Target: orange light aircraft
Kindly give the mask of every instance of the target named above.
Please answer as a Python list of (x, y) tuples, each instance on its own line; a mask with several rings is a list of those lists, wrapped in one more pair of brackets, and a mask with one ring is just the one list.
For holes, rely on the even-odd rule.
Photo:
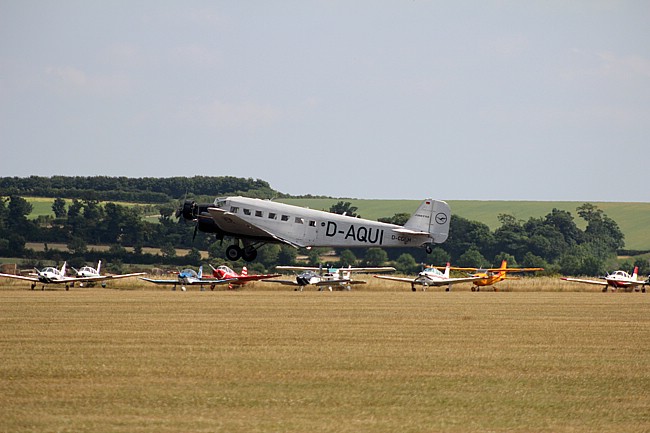
[[(472, 291), (480, 291), (480, 287), (492, 286), (496, 283), (511, 277), (506, 276), (509, 273), (533, 272), (545, 270), (542, 268), (507, 268), (507, 260), (503, 260), (500, 268), (473, 268), (451, 267), (450, 270), (466, 271), (470, 271), (470, 277), (480, 277), (472, 281)], [(497, 291), (495, 287), (493, 291)], [(442, 267), (438, 269), (445, 269)]]

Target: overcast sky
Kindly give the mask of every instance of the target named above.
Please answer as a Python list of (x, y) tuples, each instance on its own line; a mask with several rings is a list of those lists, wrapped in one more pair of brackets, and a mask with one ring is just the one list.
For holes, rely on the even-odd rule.
[(650, 2), (642, 0), (536, 1), (287, 1), (66, 1), (0, 0), (0, 176), (98, 175), (140, 177), (227, 175), (265, 179), (280, 192), (363, 198), (618, 201), (650, 201)]

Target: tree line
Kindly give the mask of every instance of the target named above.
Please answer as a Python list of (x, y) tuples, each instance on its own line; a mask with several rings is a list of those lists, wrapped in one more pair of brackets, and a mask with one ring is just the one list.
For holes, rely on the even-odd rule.
[(49, 177), (31, 176), (26, 178), (16, 177), (0, 177), (0, 196), (31, 196), (55, 198), (76, 198), (82, 200), (113, 201), (144, 203), (165, 203), (171, 200), (178, 200), (190, 192), (195, 197), (214, 197), (220, 195), (234, 195), (245, 194), (250, 197), (259, 198), (271, 198), (281, 196), (278, 192), (273, 190), (267, 182), (259, 179), (243, 178), (228, 176), (211, 177), (206, 176), (157, 178), (148, 177), (140, 178), (98, 176), (55, 176)]

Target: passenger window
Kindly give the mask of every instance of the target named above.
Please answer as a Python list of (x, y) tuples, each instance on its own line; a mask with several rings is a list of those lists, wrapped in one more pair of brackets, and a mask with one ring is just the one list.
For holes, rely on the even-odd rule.
[(299, 217), (295, 217), (295, 223), (300, 224), (304, 224), (304, 223), (303, 219)]
[(255, 216), (258, 217), (263, 217), (263, 212), (258, 210), (255, 211)]
[(245, 215), (251, 215), (251, 210), (249, 209), (244, 208), (243, 211)]
[(316, 226), (316, 222), (314, 221), (309, 221), (309, 225), (310, 227), (314, 227)]
[(277, 215), (274, 213), (269, 213), (268, 218), (271, 219), (277, 219)]
[(289, 220), (289, 216), (285, 215), (282, 215), (281, 217), (281, 221), (287, 221)]
[(230, 212), (233, 213), (238, 213), (239, 208), (237, 207), (232, 206), (230, 209)]

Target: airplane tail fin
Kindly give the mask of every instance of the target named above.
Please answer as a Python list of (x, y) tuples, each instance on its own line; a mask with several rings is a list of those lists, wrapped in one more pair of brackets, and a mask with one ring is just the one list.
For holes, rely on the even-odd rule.
[(66, 275), (66, 271), (67, 261), (64, 261), (64, 263), (60, 271), (60, 274), (64, 276)]
[(203, 267), (202, 264), (199, 268), (198, 274), (198, 278), (202, 278), (203, 271)]
[(635, 266), (634, 270), (633, 271), (632, 279), (635, 280), (637, 280), (638, 272), (638, 267)]
[(101, 260), (98, 261), (97, 269), (97, 273), (100, 274), (101, 262)]
[(450, 264), (451, 263), (447, 262), (444, 273), (444, 277), (447, 278), (451, 277), (450, 276)]
[(247, 267), (244, 266), (242, 269), (241, 274), (243, 276), (247, 276), (248, 274)]
[(451, 216), (451, 211), (449, 206), (446, 202), (430, 199), (425, 199), (403, 227), (406, 229), (421, 232), (426, 232), (430, 234), (434, 243), (442, 243), (447, 239), (449, 232), (449, 228)]

